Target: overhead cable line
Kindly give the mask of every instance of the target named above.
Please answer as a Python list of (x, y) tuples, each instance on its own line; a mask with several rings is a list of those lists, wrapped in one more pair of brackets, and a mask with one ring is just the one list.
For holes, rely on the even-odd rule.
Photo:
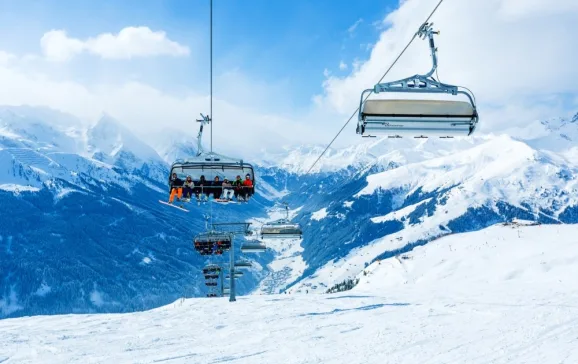
[[(419, 29), (422, 29), (423, 24), (428, 23), (430, 19), (444, 0), (440, 0), (433, 10), (419, 28), (405, 47), (382, 76), (377, 83), (381, 83), (381, 82), (386, 76), (409, 47), (418, 35), (419, 33)], [(307, 174), (311, 171), (327, 151), (345, 128), (359, 111), (360, 106), (359, 105), (346, 122), (335, 136), (311, 166), (306, 173)], [(368, 94), (365, 98), (362, 103), (364, 103), (368, 99), (371, 94)]]

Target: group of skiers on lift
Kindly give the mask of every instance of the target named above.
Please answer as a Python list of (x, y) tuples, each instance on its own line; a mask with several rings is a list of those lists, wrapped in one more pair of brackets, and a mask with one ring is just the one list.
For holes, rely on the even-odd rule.
[(193, 194), (198, 201), (204, 194), (206, 201), (211, 193), (212, 193), (215, 200), (226, 201), (232, 201), (233, 195), (239, 201), (248, 201), (249, 197), (253, 195), (254, 191), (253, 184), (250, 174), (245, 175), (245, 180), (242, 180), (241, 176), (237, 175), (235, 180), (231, 182), (226, 177), (221, 182), (219, 176), (215, 176), (214, 181), (207, 181), (204, 175), (201, 175), (199, 180), (192, 181), (191, 176), (187, 176), (185, 181), (179, 178), (175, 172), (171, 177), (171, 191), (169, 199), (169, 204), (173, 202), (176, 195), (178, 201), (184, 200), (189, 202)]

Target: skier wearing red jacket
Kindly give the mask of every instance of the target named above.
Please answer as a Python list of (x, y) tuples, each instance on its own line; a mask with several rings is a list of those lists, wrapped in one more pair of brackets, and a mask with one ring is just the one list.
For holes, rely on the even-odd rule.
[(243, 186), (245, 191), (246, 200), (248, 200), (250, 196), (252, 196), (254, 192), (253, 182), (251, 179), (250, 173), (245, 176), (245, 180), (243, 182)]

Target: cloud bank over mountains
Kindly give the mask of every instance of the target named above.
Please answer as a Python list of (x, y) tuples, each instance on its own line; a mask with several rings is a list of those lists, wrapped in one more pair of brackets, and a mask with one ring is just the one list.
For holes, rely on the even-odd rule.
[[(479, 133), (500, 133), (535, 120), (557, 115), (572, 115), (578, 108), (578, 87), (573, 80), (578, 76), (574, 61), (578, 55), (570, 29), (578, 19), (578, 7), (575, 1), (561, 0), (544, 3), (539, 1), (490, 0), (473, 2), (444, 2), (433, 17), (434, 27), (442, 32), (436, 40), (439, 51), (439, 77), (444, 82), (466, 86), (476, 94), (481, 116)], [(67, 67), (77, 67), (82, 55), (89, 55), (103, 62), (124, 63), (123, 67), (139, 73), (138, 60), (157, 57), (160, 64), (178, 59), (195, 62), (194, 55), (207, 52), (174, 40), (169, 33), (144, 26), (127, 26), (119, 30), (109, 30), (83, 39), (67, 33), (65, 29), (46, 31), (39, 41), (39, 54), (15, 54), (9, 50), (0, 50), (0, 105), (42, 105), (68, 112), (86, 120), (96, 120), (105, 112), (112, 115), (134, 131), (152, 133), (168, 126), (195, 134), (197, 127), (193, 120), (210, 110), (206, 84), (160, 88), (147, 78), (149, 74), (135, 78), (131, 71), (113, 81), (87, 82), (66, 73)], [(310, 106), (293, 110), (286, 106), (291, 97), (277, 82), (262, 82), (238, 69), (215, 69), (214, 143), (230, 150), (244, 150), (249, 145), (256, 149), (278, 150), (282, 147), (328, 142), (358, 106), (360, 91), (373, 86), (436, 4), (437, 0), (406, 0), (376, 25), (382, 30), (367, 59), (358, 59), (351, 64), (335, 59), (342, 76), (335, 76), (329, 69), (317, 94), (312, 94)], [(385, 79), (392, 80), (427, 71), (430, 66), (429, 50), (426, 41), (417, 39)], [(341, 146), (359, 142), (353, 121), (335, 144)], [(352, 24), (359, 24), (358, 19), (352, 19)], [(85, 73), (92, 73), (87, 65)]]

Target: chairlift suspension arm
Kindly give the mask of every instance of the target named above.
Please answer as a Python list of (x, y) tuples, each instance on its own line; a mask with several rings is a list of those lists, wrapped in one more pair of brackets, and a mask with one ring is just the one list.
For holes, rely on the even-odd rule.
[(429, 38), (429, 42), (432, 61), (432, 67), (430, 71), (421, 77), (427, 78), (431, 77), (437, 69), (437, 48), (435, 47), (434, 34), (439, 35), (439, 31), (432, 31), (433, 23), (425, 23), (419, 28), (418, 35), (424, 40), (426, 36)]
[(197, 154), (196, 156), (198, 157), (203, 154), (204, 154), (204, 151), (202, 145), (202, 140), (203, 128), (205, 124), (209, 124), (211, 121), (210, 116), (204, 116), (201, 112), (200, 116), (201, 114), (202, 119), (197, 119), (196, 121), (201, 123), (198, 135), (197, 136)]
[(432, 28), (433, 23), (424, 23), (420, 28), (417, 34), (421, 39), (429, 38), (429, 42), (432, 61), (432, 68), (426, 74), (420, 75), (419, 74), (397, 81), (376, 84), (373, 89), (365, 90), (377, 93), (382, 92), (399, 92), (422, 93), (446, 93), (454, 95), (458, 94), (458, 87), (451, 85), (442, 83), (436, 80), (431, 77), (437, 69), (437, 48), (435, 47), (434, 34), (439, 34), (439, 31), (433, 31)]

